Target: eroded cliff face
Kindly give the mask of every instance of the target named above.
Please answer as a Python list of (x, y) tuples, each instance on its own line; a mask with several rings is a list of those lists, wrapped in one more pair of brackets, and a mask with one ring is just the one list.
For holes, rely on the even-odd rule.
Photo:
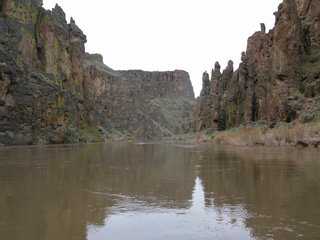
[(147, 72), (139, 70), (119, 71), (114, 71), (103, 64), (101, 56), (87, 54), (84, 63), (84, 76), (87, 92), (87, 96), (95, 106), (100, 106), (98, 110), (97, 119), (101, 116), (107, 116), (102, 125), (111, 131), (114, 129), (120, 132), (128, 132), (137, 138), (151, 139), (168, 137), (182, 132), (182, 127), (194, 121), (195, 102), (193, 89), (191, 83), (188, 72), (178, 70), (170, 72)]
[(63, 11), (58, 5), (50, 12), (41, 7), (43, 1), (7, 0), (1, 2), (0, 33), (0, 133), (0, 144), (28, 144), (45, 142), (60, 143), (65, 141), (67, 133), (67, 125), (69, 121), (77, 122), (81, 120), (88, 121), (87, 112), (90, 108), (83, 101), (82, 76), (82, 64), (84, 53), (84, 45), (86, 37), (73, 21), (68, 25)]
[(320, 63), (320, 44), (319, 39), (320, 27), (319, 23), (320, 15), (320, 0), (284, 0), (275, 14), (275, 27), (266, 34), (265, 24), (261, 24), (261, 31), (255, 33), (248, 39), (247, 50), (242, 53), (241, 62), (238, 69), (234, 72), (232, 61), (228, 62), (228, 67), (221, 74), (219, 62), (215, 64), (215, 68), (212, 72), (210, 81), (207, 72), (203, 77), (203, 89), (199, 98), (197, 107), (196, 126), (197, 132), (204, 129), (223, 130), (261, 120), (266, 121), (271, 127), (282, 121), (289, 122), (299, 119), (320, 119), (319, 91)]
[(146, 138), (159, 138), (179, 132), (183, 121), (188, 119), (179, 118), (178, 122), (172, 123), (165, 113), (163, 121), (160, 111), (151, 111), (151, 102), (157, 99), (172, 101), (177, 97), (185, 99), (181, 106), (185, 103), (189, 118), (194, 106), (193, 91), (187, 72), (180, 71), (161, 73), (145, 73), (141, 71), (121, 72), (116, 72), (104, 65), (100, 55), (86, 55), (85, 50), (86, 37), (72, 18), (68, 24), (65, 18), (65, 12), (57, 5), (53, 10), (45, 10), (42, 6), (42, 0), (1, 0), (0, 6), (0, 144), (10, 145), (20, 144), (57, 143), (93, 141), (100, 141), (112, 137), (116, 131), (119, 136)]

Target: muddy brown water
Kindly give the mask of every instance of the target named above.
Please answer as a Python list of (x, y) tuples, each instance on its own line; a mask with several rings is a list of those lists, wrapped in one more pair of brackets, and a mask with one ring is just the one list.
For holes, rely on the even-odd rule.
[(0, 239), (9, 240), (41, 240), (74, 239), (80, 240), (121, 239), (280, 239), (320, 239), (320, 152), (315, 150), (305, 150), (270, 148), (220, 148), (207, 145), (199, 145), (172, 143), (151, 143), (117, 143), (74, 145), (63, 145), (28, 147), (8, 147), (0, 148)]

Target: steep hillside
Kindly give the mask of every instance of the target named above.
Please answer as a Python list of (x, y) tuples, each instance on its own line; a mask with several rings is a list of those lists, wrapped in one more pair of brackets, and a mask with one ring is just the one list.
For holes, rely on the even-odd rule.
[(195, 109), (195, 102), (193, 90), (188, 72), (178, 70), (171, 72), (147, 72), (139, 70), (121, 71), (114, 71), (103, 64), (102, 56), (86, 54), (84, 62), (84, 78), (87, 91), (87, 97), (92, 104), (96, 106), (97, 114), (97, 120), (105, 116), (108, 123), (105, 127), (111, 131), (114, 129), (122, 133), (126, 133), (136, 138), (159, 139), (180, 133), (183, 125), (188, 123), (194, 121)]
[[(101, 141), (113, 138), (140, 138), (157, 139), (179, 133), (185, 121), (193, 121), (194, 95), (188, 74), (183, 71), (149, 73), (140, 71), (116, 72), (104, 65), (100, 55), (90, 55), (85, 53), (86, 37), (71, 17), (70, 24), (66, 20), (64, 11), (57, 5), (53, 10), (45, 10), (42, 6), (42, 0), (2, 0), (0, 6), (0, 143), (4, 145)], [(167, 102), (173, 102), (177, 104), (174, 108)]]
[(233, 62), (229, 61), (227, 68), (221, 73), (219, 62), (216, 63), (210, 78), (208, 73), (203, 74), (203, 88), (197, 104), (196, 130), (201, 131), (205, 129), (218, 130), (223, 130), (242, 125), (246, 125), (261, 120), (265, 121), (271, 127), (280, 122), (287, 122), (298, 121), (305, 122), (320, 119), (320, 8), (320, 0), (284, 0), (275, 14), (275, 27), (266, 34), (265, 24), (261, 24), (261, 31), (255, 33), (248, 39), (247, 50), (242, 53), (242, 61), (238, 69), (234, 71)]

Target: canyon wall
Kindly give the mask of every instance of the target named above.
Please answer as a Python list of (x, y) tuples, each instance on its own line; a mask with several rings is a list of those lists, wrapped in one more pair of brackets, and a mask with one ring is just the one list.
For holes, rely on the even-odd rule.
[(205, 72), (202, 79), (203, 87), (196, 106), (192, 87), (188, 73), (181, 70), (162, 72), (148, 72), (139, 70), (115, 71), (104, 64), (101, 55), (85, 53), (86, 36), (72, 18), (67, 23), (64, 11), (57, 4), (53, 10), (43, 9), (41, 0), (0, 0), (0, 145), (66, 143), (109, 140), (118, 138), (125, 139), (160, 139), (191, 131), (213, 130), (218, 131), (262, 121), (272, 127), (281, 122), (307, 122), (320, 119), (320, 0), (284, 0), (275, 14), (275, 27), (267, 33), (265, 25), (261, 23), (261, 30), (249, 37), (246, 51), (242, 53), (240, 66), (236, 70), (231, 60), (225, 70), (221, 71), (220, 63), (216, 62), (210, 74)]
[[(116, 130), (122, 133), (127, 132), (138, 138), (145, 138), (149, 139), (169, 137), (182, 132), (182, 128), (189, 123), (194, 121), (195, 111), (195, 103), (194, 94), (189, 75), (186, 71), (178, 70), (167, 72), (148, 72), (140, 70), (118, 71), (114, 71), (103, 64), (102, 60), (102, 56), (87, 54), (84, 61), (84, 78), (87, 91), (87, 97), (92, 104), (97, 107), (96, 117), (92, 118), (109, 131)], [(106, 116), (101, 123), (101, 116)]]
[(208, 73), (203, 73), (203, 87), (197, 105), (196, 130), (201, 131), (205, 129), (218, 130), (224, 130), (258, 121), (264, 121), (271, 127), (280, 122), (290, 122), (299, 120), (303, 122), (320, 118), (320, 40), (320, 0), (284, 0), (275, 14), (275, 27), (267, 33), (265, 25), (261, 23), (261, 31), (255, 33), (248, 39), (246, 52), (242, 53), (241, 62), (238, 69), (234, 71), (233, 61), (229, 61), (227, 68), (221, 74), (220, 65), (217, 61), (210, 77)]
[[(116, 72), (106, 66), (99, 54), (91, 55), (85, 52), (86, 37), (72, 18), (67, 24), (65, 12), (57, 5), (51, 10), (43, 9), (41, 0), (1, 0), (0, 6), (0, 144), (6, 145), (25, 144), (60, 143), (95, 141), (101, 141), (117, 137), (138, 139), (157, 139), (180, 133), (184, 121), (193, 121), (193, 115), (195, 102), (193, 91), (188, 73), (183, 71), (163, 72), (124, 71)], [(177, 115), (173, 116), (171, 113), (173, 101), (177, 104)]]

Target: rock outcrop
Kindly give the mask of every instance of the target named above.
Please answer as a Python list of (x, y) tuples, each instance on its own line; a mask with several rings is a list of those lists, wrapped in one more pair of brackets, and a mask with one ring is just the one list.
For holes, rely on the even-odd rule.
[(205, 129), (218, 130), (223, 130), (261, 120), (266, 121), (270, 127), (282, 121), (291, 122), (311, 112), (316, 115), (315, 120), (320, 117), (320, 107), (317, 103), (318, 85), (320, 74), (320, 52), (319, 37), (320, 27), (319, 23), (320, 13), (320, 0), (284, 0), (275, 14), (275, 27), (266, 34), (265, 25), (261, 23), (261, 31), (254, 33), (248, 40), (246, 53), (243, 51), (240, 66), (234, 73), (231, 61), (221, 75), (219, 63), (216, 63), (209, 82), (209, 76), (203, 77), (203, 89), (199, 98), (197, 106), (196, 126), (197, 132)]
[[(42, 6), (42, 0), (1, 0), (0, 6), (0, 144), (10, 145), (22, 144), (57, 143), (92, 141), (99, 141), (115, 136), (137, 138), (160, 138), (178, 133), (184, 121), (192, 121), (193, 116), (194, 100), (193, 90), (187, 72), (181, 71), (152, 73), (139, 71), (117, 72), (104, 65), (100, 55), (90, 55), (85, 53), (86, 37), (71, 17), (70, 24), (66, 21), (64, 12), (57, 4), (53, 10), (45, 10)], [(178, 101), (178, 116), (171, 116), (172, 105), (164, 107), (166, 101)]]
[(41, 7), (42, 1), (7, 0), (2, 1), (1, 5), (0, 60), (0, 142), (4, 144), (28, 144), (46, 142), (59, 143), (64, 141), (67, 130), (68, 121), (76, 122), (87, 118), (88, 106), (83, 102), (82, 75), (82, 61), (84, 54), (84, 44), (87, 38), (74, 23), (67, 24), (63, 10), (58, 5), (51, 11), (47, 11)]

